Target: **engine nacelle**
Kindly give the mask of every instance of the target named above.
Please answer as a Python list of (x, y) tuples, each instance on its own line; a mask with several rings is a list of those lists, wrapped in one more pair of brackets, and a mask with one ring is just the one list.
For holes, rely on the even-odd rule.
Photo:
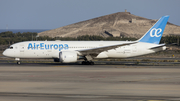
[(69, 51), (63, 51), (59, 53), (59, 61), (63, 63), (70, 63), (77, 62), (77, 53), (72, 51), (73, 52)]

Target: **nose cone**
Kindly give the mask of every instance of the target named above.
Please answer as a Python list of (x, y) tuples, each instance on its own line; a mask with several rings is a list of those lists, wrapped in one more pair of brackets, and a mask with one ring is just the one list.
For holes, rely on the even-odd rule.
[(14, 57), (14, 55), (12, 51), (8, 49), (6, 49), (2, 54), (5, 56), (10, 57)]
[(7, 51), (5, 50), (2, 54), (5, 56), (7, 56)]

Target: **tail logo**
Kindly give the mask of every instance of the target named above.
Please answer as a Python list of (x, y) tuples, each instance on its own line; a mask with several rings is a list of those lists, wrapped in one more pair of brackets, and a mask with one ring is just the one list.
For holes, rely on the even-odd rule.
[(160, 37), (161, 36), (160, 32), (161, 34), (162, 30), (161, 28), (155, 29), (157, 28), (153, 28), (150, 32), (150, 36), (153, 37)]

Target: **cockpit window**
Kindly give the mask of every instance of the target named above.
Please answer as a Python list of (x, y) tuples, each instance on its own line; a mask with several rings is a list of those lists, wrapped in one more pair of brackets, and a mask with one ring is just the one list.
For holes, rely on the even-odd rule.
[(10, 49), (13, 49), (12, 45), (11, 47), (10, 45)]

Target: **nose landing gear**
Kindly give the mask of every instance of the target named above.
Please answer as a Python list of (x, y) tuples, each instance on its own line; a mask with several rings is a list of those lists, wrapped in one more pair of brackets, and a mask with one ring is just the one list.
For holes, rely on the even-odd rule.
[(20, 65), (22, 63), (19, 61), (17, 61), (17, 64)]
[(15, 60), (16, 60), (18, 65), (20, 65), (21, 64), (20, 59), (21, 58), (15, 58)]

